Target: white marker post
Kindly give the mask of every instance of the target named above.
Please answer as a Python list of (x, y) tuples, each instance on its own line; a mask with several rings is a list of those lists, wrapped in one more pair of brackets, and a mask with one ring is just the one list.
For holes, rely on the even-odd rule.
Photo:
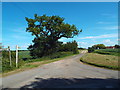
[(16, 45), (16, 67), (18, 67), (18, 45)]
[(8, 46), (9, 56), (10, 62), (10, 66), (12, 66), (11, 55), (10, 46)]

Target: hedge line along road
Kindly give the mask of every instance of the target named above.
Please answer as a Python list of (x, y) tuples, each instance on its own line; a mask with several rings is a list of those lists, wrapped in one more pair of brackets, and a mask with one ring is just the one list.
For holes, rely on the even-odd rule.
[(13, 75), (7, 76), (3, 78), (2, 79), (2, 88), (22, 88), (20, 89), (27, 88), (118, 88), (118, 71), (110, 70), (101, 68), (88, 65), (84, 64), (81, 62), (80, 61), (80, 57), (82, 57), (86, 52), (87, 51), (82, 51), (81, 54), (68, 57), (67, 57), (62, 60), (58, 61), (43, 65), (37, 68), (22, 72), (17, 73)]

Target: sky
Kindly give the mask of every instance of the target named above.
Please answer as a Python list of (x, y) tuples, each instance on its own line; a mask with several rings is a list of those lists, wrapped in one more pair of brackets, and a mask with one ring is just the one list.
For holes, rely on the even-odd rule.
[(118, 2), (120, 0), (0, 0), (3, 2)]
[(27, 24), (25, 17), (32, 18), (34, 18), (34, 14), (38, 14), (40, 16), (44, 14), (49, 15), (47, 16), (57, 15), (65, 18), (65, 23), (74, 24), (79, 30), (81, 29), (84, 31), (83, 32), (73, 38), (68, 39), (64, 38), (61, 38), (59, 41), (66, 43), (66, 42), (76, 40), (78, 44), (79, 47), (87, 48), (93, 46), (91, 45), (100, 44), (104, 44), (107, 46), (111, 46), (117, 44), (118, 44), (118, 3), (116, 2), (3, 2), (2, 5), (2, 39), (0, 38), (0, 42), (2, 40), (2, 42), (5, 48), (6, 47), (10, 46), (14, 51), (16, 45), (18, 45), (22, 50), (26, 50), (29, 45), (32, 44), (32, 40), (35, 38), (31, 35), (31, 33), (26, 32)]

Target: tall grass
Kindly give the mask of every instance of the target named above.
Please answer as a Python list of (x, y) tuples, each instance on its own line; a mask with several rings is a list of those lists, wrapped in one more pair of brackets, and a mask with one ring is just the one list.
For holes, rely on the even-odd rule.
[(16, 67), (16, 55), (15, 51), (11, 51), (11, 60), (12, 66), (10, 66), (9, 52), (7, 51), (2, 51), (2, 58), (1, 56), (2, 62), (2, 72), (6, 72), (9, 71), (16, 69), (20, 67), (24, 64), (24, 61), (23, 60), (19, 58), (18, 63), (18, 67)]
[(20, 66), (25, 67), (29, 67), (27, 66), (31, 67), (35, 67), (40, 65), (38, 64), (39, 65), (34, 65), (30, 66), (31, 64), (29, 66), (29, 63), (38, 62), (45, 61), (50, 62), (54, 61), (54, 59), (62, 58), (68, 56), (73, 55), (73, 52), (59, 52), (52, 54), (48, 56), (43, 56), (45, 57), (33, 59), (30, 55), (30, 52), (28, 51), (19, 51), (19, 57), (18, 64), (18, 68), (16, 68), (15, 57), (15, 51), (12, 51), (12, 66), (10, 66), (10, 64), (9, 55), (7, 54), (9, 54), (8, 51), (4, 51), (3, 53), (2, 62), (2, 72), (7, 72), (17, 69), (22, 67)]

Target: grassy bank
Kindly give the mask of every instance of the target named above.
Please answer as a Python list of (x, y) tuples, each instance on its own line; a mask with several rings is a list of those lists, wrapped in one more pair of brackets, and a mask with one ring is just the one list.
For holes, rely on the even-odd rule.
[(2, 72), (2, 76), (5, 76), (15, 73), (22, 71), (28, 70), (32, 68), (35, 68), (44, 64), (50, 63), (56, 61), (57, 61), (69, 56), (76, 55), (71, 52), (63, 52), (57, 53), (53, 55), (40, 58), (34, 59), (32, 59), (29, 55), (29, 51), (22, 51), (20, 52), (19, 53), (19, 58), (20, 64), (19, 68), (12, 67), (14, 68), (10, 69), (7, 69), (10, 67), (4, 67), (5, 69), (3, 73)]
[(95, 50), (94, 53), (102, 54), (105, 55), (109, 55), (120, 56), (120, 49), (98, 49), (100, 50)]
[[(118, 51), (113, 49), (109, 50), (111, 49), (107, 50), (107, 48), (105, 51), (104, 49), (102, 53), (102, 51), (103, 50), (97, 50), (92, 53), (88, 53), (81, 58), (80, 61), (81, 61), (88, 64), (100, 67), (102, 67), (110, 69), (119, 70), (120, 68), (120, 66), (118, 66), (119, 59), (117, 58), (119, 58), (119, 54), (115, 51)], [(104, 51), (105, 52), (108, 52), (110, 54), (103, 54)]]

